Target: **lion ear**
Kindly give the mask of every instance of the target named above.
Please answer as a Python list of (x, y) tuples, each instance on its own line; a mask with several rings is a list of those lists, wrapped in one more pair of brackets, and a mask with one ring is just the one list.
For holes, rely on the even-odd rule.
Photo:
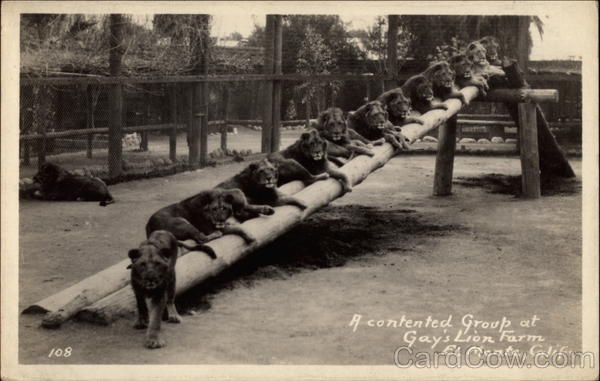
[(133, 263), (138, 259), (140, 258), (142, 254), (141, 254), (140, 250), (136, 248), (137, 249), (133, 249), (129, 250), (128, 255), (132, 262)]
[(253, 172), (257, 170), (259, 166), (258, 163), (251, 163), (248, 167), (250, 170), (251, 171)]
[(310, 132), (305, 132), (301, 134), (300, 138), (303, 140), (305, 140), (309, 139), (311, 135)]

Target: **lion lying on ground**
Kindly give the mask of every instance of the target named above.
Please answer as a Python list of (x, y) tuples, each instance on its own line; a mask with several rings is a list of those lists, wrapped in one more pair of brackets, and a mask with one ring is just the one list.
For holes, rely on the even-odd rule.
[(47, 162), (43, 164), (38, 172), (33, 179), (35, 182), (40, 184), (40, 189), (36, 192), (37, 196), (44, 200), (55, 201), (99, 201), (102, 207), (114, 202), (114, 200), (108, 189), (106, 184), (99, 178), (76, 175), (72, 174), (63, 168), (55, 164)]
[(165, 343), (159, 336), (163, 312), (167, 313), (167, 321), (171, 323), (180, 323), (181, 319), (174, 304), (176, 278), (175, 269), (178, 253), (178, 243), (175, 237), (169, 231), (158, 230), (151, 233), (146, 241), (142, 242), (138, 248), (129, 250), (128, 256), (131, 260), (131, 283), (136, 299), (138, 315), (134, 328), (139, 329), (147, 328), (145, 346), (150, 349), (163, 347)]

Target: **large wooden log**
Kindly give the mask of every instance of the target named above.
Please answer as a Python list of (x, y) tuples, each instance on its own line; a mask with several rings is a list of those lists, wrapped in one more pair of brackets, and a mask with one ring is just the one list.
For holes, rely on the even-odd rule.
[[(56, 326), (83, 309), (80, 315), (83, 319), (99, 322), (108, 322), (125, 313), (133, 311), (131, 303), (133, 297), (129, 285), (129, 271), (125, 268), (130, 260), (124, 260), (60, 292), (34, 304), (23, 311), (24, 313), (49, 312), (47, 318), (48, 326)], [(246, 246), (243, 241), (234, 236), (226, 236), (209, 243), (220, 257), (216, 260), (212, 260), (203, 253), (193, 252), (183, 256), (178, 263), (178, 292), (187, 289), (216, 273), (253, 250), (271, 241), (291, 228), (300, 221), (301, 213), (297, 208), (290, 206), (278, 207), (275, 215), (247, 221), (245, 225), (258, 239), (254, 246)], [(330, 202), (342, 193), (338, 181), (331, 179), (315, 183), (306, 190), (302, 183), (297, 181), (286, 184), (280, 188), (283, 193), (295, 194), (308, 203), (307, 215)], [(393, 156), (394, 152), (388, 143), (383, 146), (375, 148), (376, 156), (372, 158), (361, 156), (350, 161), (342, 169), (349, 177), (353, 184), (361, 182), (371, 172), (383, 165)], [(456, 114), (461, 106), (459, 100), (448, 100), (449, 111), (437, 110), (424, 115), (425, 125), (412, 124), (403, 127), (403, 132), (410, 140), (414, 141), (434, 129), (450, 115)], [(473, 99), (477, 94), (477, 88), (462, 89), (468, 99)]]
[[(134, 310), (134, 300), (132, 291), (128, 285), (129, 271), (125, 270), (129, 260), (125, 260), (79, 283), (28, 308), (25, 312), (48, 311), (55, 312), (63, 309), (62, 316), (71, 316), (81, 310), (78, 316), (85, 320), (105, 324), (119, 317), (131, 314)], [(249, 246), (238, 236), (228, 235), (208, 243), (217, 254), (218, 258), (214, 261), (202, 252), (190, 252), (181, 257), (177, 265), (177, 292), (180, 293), (218, 273), (256, 249), (272, 241), (299, 223), (302, 217), (302, 212), (294, 206), (277, 207), (274, 215), (257, 218), (244, 223), (244, 227), (257, 238), (256, 242)], [(329, 203), (341, 195), (341, 187), (338, 181), (330, 179), (325, 181), (320, 181), (306, 188), (298, 181), (287, 184), (280, 188), (284, 193), (294, 194), (309, 206), (304, 215), (308, 216)], [(369, 174), (382, 166), (396, 154), (388, 143), (374, 148), (375, 156), (371, 158), (364, 156), (356, 157), (341, 168), (354, 186), (363, 181)], [(460, 100), (452, 99), (445, 102), (448, 106), (448, 110), (434, 110), (422, 116), (424, 125), (410, 124), (403, 127), (403, 132), (412, 143), (436, 128), (458, 112), (462, 106)], [(474, 87), (469, 87), (461, 90), (469, 101), (474, 99), (479, 91)], [(76, 298), (83, 293), (86, 298)]]
[[(297, 208), (292, 206), (277, 207), (275, 215), (249, 220), (243, 224), (244, 228), (256, 237), (257, 241), (248, 247), (240, 237), (228, 235), (208, 243), (217, 253), (217, 260), (212, 260), (202, 252), (192, 252), (179, 259), (177, 266), (177, 295), (213, 276), (258, 248), (264, 246), (289, 230), (301, 221), (303, 213)], [(118, 318), (131, 315), (135, 309), (133, 292), (129, 286), (120, 290), (83, 309), (77, 316), (83, 320), (100, 324), (108, 324)], [(320, 181), (304, 189), (300, 182), (292, 182), (283, 187), (287, 193), (293, 193), (309, 206), (303, 216), (308, 216), (340, 196), (342, 191), (339, 182), (333, 179)], [(381, 167), (396, 154), (390, 145), (386, 143), (382, 147), (374, 147), (375, 157), (360, 156), (350, 161), (341, 168), (353, 185), (359, 184), (372, 172)], [(413, 142), (437, 127), (459, 111), (462, 106), (459, 100), (452, 99), (445, 102), (449, 107), (448, 111), (436, 110), (423, 115), (424, 125), (412, 124), (403, 127), (403, 133)], [(477, 96), (477, 90), (474, 86), (462, 90), (469, 101)]]

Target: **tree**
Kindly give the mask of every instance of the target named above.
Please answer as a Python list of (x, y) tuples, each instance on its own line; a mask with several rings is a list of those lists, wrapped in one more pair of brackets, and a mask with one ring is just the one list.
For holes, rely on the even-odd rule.
[[(452, 45), (452, 38), (468, 42), (489, 35), (499, 38), (502, 50), (502, 54), (512, 58), (516, 58), (524, 54), (528, 56), (532, 46), (532, 41), (529, 31), (529, 24), (533, 22), (541, 36), (543, 32), (543, 22), (537, 16), (438, 16), (411, 15), (400, 17), (401, 25), (409, 31), (415, 37), (409, 47), (408, 54), (418, 60), (425, 61), (428, 56), (437, 54), (436, 47), (446, 45)], [(519, 36), (524, 36), (524, 39), (519, 39)]]
[(265, 28), (260, 26), (256, 24), (254, 24), (254, 28), (247, 40), (244, 44), (244, 46), (255, 47), (264, 47), (265, 32)]
[[(301, 44), (296, 57), (296, 69), (298, 73), (311, 76), (328, 74), (336, 67), (336, 62), (331, 50), (325, 43), (324, 38), (309, 25), (305, 32), (304, 39)], [(319, 114), (324, 107), (324, 96), (326, 88), (331, 88), (334, 94), (339, 88), (339, 81), (324, 81), (317, 79), (305, 82), (295, 88), (302, 93), (302, 103), (306, 105), (307, 115), (307, 119), (310, 115), (310, 103), (315, 99)]]
[(224, 38), (228, 40), (240, 41), (244, 38), (243, 37), (241, 33), (235, 31), (229, 34), (229, 35)]

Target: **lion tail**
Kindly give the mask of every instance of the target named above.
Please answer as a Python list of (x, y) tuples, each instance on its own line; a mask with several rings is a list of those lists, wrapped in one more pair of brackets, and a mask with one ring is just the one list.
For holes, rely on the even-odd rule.
[(215, 251), (210, 247), (202, 244), (190, 245), (182, 241), (178, 241), (178, 246), (183, 247), (188, 250), (193, 251), (191, 250), (197, 251), (199, 250), (204, 252), (213, 259), (217, 258)]

